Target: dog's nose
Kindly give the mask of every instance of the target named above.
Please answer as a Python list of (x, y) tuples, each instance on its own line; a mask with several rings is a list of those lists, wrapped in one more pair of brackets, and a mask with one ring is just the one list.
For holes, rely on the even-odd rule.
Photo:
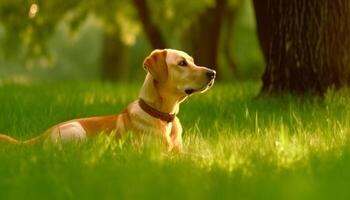
[(216, 71), (214, 70), (209, 70), (209, 72), (208, 70), (206, 74), (209, 79), (214, 79), (216, 76)]

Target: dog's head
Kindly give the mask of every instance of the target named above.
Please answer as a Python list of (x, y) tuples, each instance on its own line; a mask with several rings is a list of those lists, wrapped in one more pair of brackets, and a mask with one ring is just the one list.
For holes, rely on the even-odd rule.
[(193, 58), (184, 52), (176, 50), (170, 49), (164, 49), (162, 50), (154, 50), (144, 61), (144, 67), (151, 75), (156, 82), (163, 87), (167, 88), (167, 89), (180, 95), (189, 95), (195, 92), (204, 92), (210, 88), (213, 84), (217, 73), (213, 70), (202, 66), (197, 66), (194, 62)]

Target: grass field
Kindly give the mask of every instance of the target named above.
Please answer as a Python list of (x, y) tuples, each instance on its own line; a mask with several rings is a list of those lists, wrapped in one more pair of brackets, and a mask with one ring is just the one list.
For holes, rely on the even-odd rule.
[[(166, 199), (350, 199), (350, 165), (350, 91), (329, 92), (325, 99), (310, 97), (298, 98), (291, 96), (254, 98), (259, 90), (259, 84), (252, 82), (232, 84), (217, 84), (207, 93), (194, 96), (182, 105), (179, 116), (184, 128), (185, 154), (165, 154), (156, 147), (147, 144), (136, 149), (131, 136), (117, 142), (105, 137), (99, 137), (81, 144), (71, 144), (58, 148), (45, 149), (41, 146), (28, 147), (0, 145), (0, 199)], [(0, 85), (0, 131), (21, 139), (26, 139), (36, 135), (58, 122), (78, 117), (111, 114), (119, 111), (131, 101), (137, 98), (139, 85), (118, 85), (94, 83), (78, 83), (56, 84), (51, 83), (32, 85)]]

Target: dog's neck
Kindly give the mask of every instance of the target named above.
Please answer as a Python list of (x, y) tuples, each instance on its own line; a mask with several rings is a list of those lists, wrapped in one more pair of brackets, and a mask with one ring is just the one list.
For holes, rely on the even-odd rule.
[(166, 88), (162, 88), (162, 86), (156, 82), (150, 74), (147, 74), (147, 75), (144, 82), (142, 87), (141, 88), (139, 97), (143, 99), (147, 104), (157, 110), (165, 113), (174, 114), (178, 113), (179, 109), (179, 104), (187, 97), (171, 93), (171, 92), (166, 90)]

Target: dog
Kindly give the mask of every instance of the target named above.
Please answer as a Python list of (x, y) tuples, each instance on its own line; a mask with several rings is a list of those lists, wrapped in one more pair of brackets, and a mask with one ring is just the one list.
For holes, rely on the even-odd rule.
[(179, 111), (179, 105), (193, 93), (202, 93), (206, 91), (213, 85), (216, 75), (215, 70), (196, 65), (192, 57), (182, 51), (171, 49), (158, 49), (151, 52), (149, 56), (144, 59), (143, 66), (147, 73), (146, 77), (140, 91), (139, 99), (129, 104), (125, 110), (118, 114), (107, 116), (102, 116), (87, 118), (75, 119), (55, 125), (39, 136), (22, 142), (3, 134), (0, 134), (0, 141), (3, 141), (14, 144), (32, 144), (40, 141), (53, 143), (71, 141), (79, 141), (89, 137), (95, 136), (101, 133), (115, 133), (115, 137), (119, 138), (128, 132), (136, 133), (153, 134), (159, 136), (166, 146), (168, 151), (175, 149), (180, 152), (182, 148), (182, 127), (180, 121), (176, 115)]

